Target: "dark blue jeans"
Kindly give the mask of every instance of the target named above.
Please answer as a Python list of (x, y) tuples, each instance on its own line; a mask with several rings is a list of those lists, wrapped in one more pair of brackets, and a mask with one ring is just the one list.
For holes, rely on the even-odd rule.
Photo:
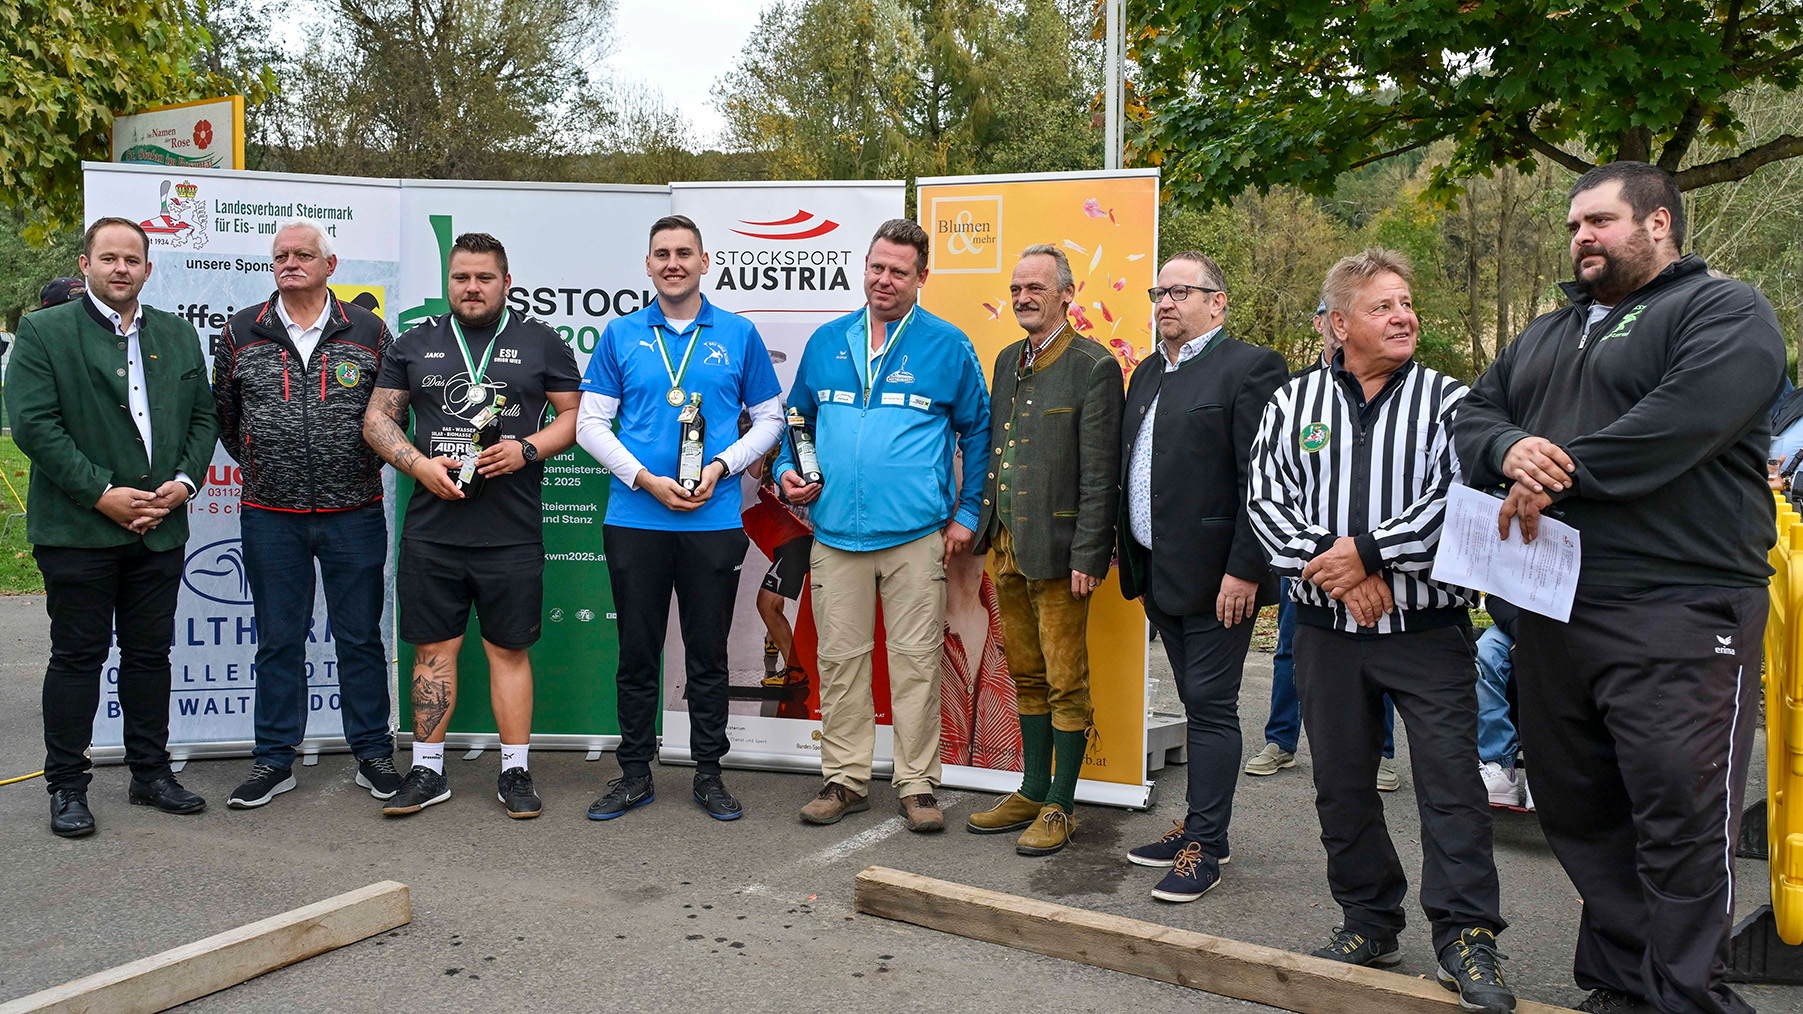
[[(1298, 748), (1302, 724), (1300, 704), (1295, 687), (1293, 649), (1296, 626), (1294, 604), (1289, 595), (1289, 578), (1281, 581), (1278, 621), (1279, 633), (1273, 661), (1274, 673), (1269, 717), (1265, 729), (1265, 740), (1288, 753), (1295, 753)], [(1394, 758), (1394, 706), (1387, 694), (1385, 698), (1385, 737), (1383, 757)]]
[(355, 756), (362, 760), (391, 754), (393, 746), (389, 728), (390, 704), (385, 653), (380, 634), (388, 535), (382, 504), (376, 503), (352, 510), (308, 513), (244, 507), (240, 522), (244, 560), (255, 607), (258, 646), (256, 656), (255, 759), (279, 769), (290, 769), (306, 729), (310, 700), (306, 653), (315, 595), (315, 560), (322, 579), (336, 657), (344, 734)]

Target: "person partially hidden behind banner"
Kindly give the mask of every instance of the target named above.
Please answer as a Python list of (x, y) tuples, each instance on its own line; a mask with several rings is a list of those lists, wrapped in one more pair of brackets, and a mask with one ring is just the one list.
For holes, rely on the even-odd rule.
[(1454, 428), (1474, 484), (1512, 484), (1498, 515), (1499, 536), (1519, 521), (1525, 538), (1535, 537), (1539, 511), (1555, 503), (1581, 535), (1582, 561), (1569, 623), (1523, 611), (1514, 655), (1524, 748), (1532, 763), (1535, 802), (1548, 842), (1583, 899), (1574, 964), (1576, 985), (1592, 991), (1578, 1010), (1746, 1014), (1754, 1009), (1723, 980), (1735, 906), (1734, 859), (1758, 708), (1775, 505), (1765, 481), (1772, 405), (1783, 383), (1787, 349), (1770, 303), (1751, 285), (1712, 276), (1699, 256), (1682, 254), (1686, 215), (1677, 186), (1666, 170), (1641, 162), (1616, 162), (1593, 168), (1570, 188), (1568, 222), (1574, 281), (1564, 286), (1571, 304), (1537, 318), (1476, 382)]
[[(816, 529), (810, 578), (819, 649), (823, 787), (799, 814), (809, 824), (833, 824), (849, 813), (867, 810), (875, 737), (872, 674), (877, 601), (882, 600), (895, 754), (893, 784), (910, 831), (942, 831), (945, 818), (933, 793), (941, 778), (939, 672), (946, 616), (946, 556), (969, 551), (978, 520), (989, 429), (988, 398), (980, 363), (966, 334), (916, 305), (928, 273), (929, 237), (917, 223), (897, 218), (880, 225), (867, 252), (864, 282), (867, 307), (819, 327), (806, 345), (787, 404), (813, 427), (822, 481), (808, 484), (797, 471), (792, 448), (786, 447), (776, 466), (786, 495), (796, 503), (818, 502), (810, 513)], [(954, 487), (954, 446), (962, 452), (963, 485)]]
[(393, 762), (387, 661), (380, 630), (389, 535), (382, 501), (381, 460), (362, 438), (364, 416), (392, 336), (376, 314), (336, 299), (327, 284), (338, 263), (328, 233), (316, 220), (294, 219), (279, 224), (271, 247), (277, 290), (265, 303), (247, 306), (232, 317), (214, 351), (214, 394), (221, 421), (221, 445), (243, 468), (241, 527), (244, 566), (255, 609), (257, 636), (254, 758), (249, 775), (227, 798), (231, 809), (257, 808), (296, 786), (292, 768), (308, 717), (307, 645), (313, 619), (316, 562), (324, 588), (339, 679), (344, 735), (357, 761), (356, 781), (378, 799), (390, 799), (402, 784)]
[[(504, 303), (511, 282), (506, 252), (499, 240), (483, 232), (457, 236), (450, 253), (446, 291), (452, 311), (405, 331), (391, 346), (364, 419), (364, 437), (380, 456), (417, 482), (407, 508), (397, 568), (398, 637), (416, 647), (411, 689), (414, 726), (413, 765), (383, 814), (400, 817), (449, 799), (452, 792), (443, 768), (445, 738), (456, 702), (458, 657), (473, 603), (489, 668), (491, 697), (502, 753), (497, 795), (511, 818), (535, 818), (543, 808), (527, 767), (534, 687), (527, 649), (540, 637), (543, 592), (542, 463), (575, 443), (580, 378), (572, 351), (549, 326), (532, 316), (514, 316)], [(502, 399), (497, 438), (477, 450), (474, 443), (485, 434)], [(415, 426), (411, 441), (403, 429), (411, 410)], [(548, 406), (557, 416), (546, 424)]]
[(1336, 262), (1323, 284), (1323, 298), (1342, 347), (1331, 368), (1289, 381), (1265, 409), (1254, 449), (1248, 500), (1252, 524), (1275, 569), (1289, 578), (1297, 604), (1296, 679), (1313, 767), (1329, 886), (1345, 920), (1315, 956), (1353, 964), (1389, 967), (1399, 962), (1407, 879), (1384, 824), (1383, 805), (1374, 782), (1384, 732), (1383, 699), (1388, 693), (1407, 730), (1422, 834), (1421, 904), (1431, 923), (1440, 982), (1457, 992), (1464, 1010), (1508, 1014), (1516, 1003), (1501, 974), (1495, 936), (1504, 929), (1484, 784), (1476, 767), (1478, 708), (1469, 610), (1476, 594), (1428, 578), (1439, 539), (1447, 490), (1460, 476), (1450, 425), (1466, 387), (1414, 361), (1418, 332), (1405, 259), (1389, 250), (1371, 249)]
[[(726, 729), (729, 704), (728, 639), (739, 581), (749, 544), (739, 516), (742, 494), (736, 476), (771, 448), (782, 434), (781, 390), (764, 341), (751, 321), (708, 303), (699, 288), (710, 264), (698, 226), (686, 216), (671, 215), (652, 224), (645, 270), (659, 292), (651, 306), (609, 322), (583, 379), (578, 435), (582, 444), (611, 474), (603, 539), (618, 621), (619, 649), (616, 688), (622, 740), (617, 754), (622, 774), (588, 810), (589, 819), (610, 820), (655, 799), (651, 765), (657, 750), (660, 673), (673, 591), (677, 601), (685, 662), (684, 694), (688, 707), (694, 761), (693, 798), (715, 820), (736, 820), (744, 809), (723, 783), (720, 762), (730, 748)], [(693, 488), (680, 482), (688, 417), (698, 403), (702, 425), (701, 447), (692, 450)], [(752, 415), (750, 430), (741, 438), (736, 424), (745, 407)]]
[(86, 296), (21, 318), (7, 376), (13, 439), (33, 465), (27, 499), (27, 537), (45, 581), (51, 646), (42, 697), (52, 832), (65, 838), (89, 835), (96, 825), (87, 800), (91, 763), (87, 755), (101, 694), (101, 673), (116, 629), (120, 655), (117, 683), (126, 763), (131, 771), (128, 801), (180, 815), (201, 812), (206, 800), (182, 787), (173, 776), (167, 749), (171, 684), (170, 654), (188, 530), (186, 505), (211, 460), (218, 427), (199, 338), (192, 326), (173, 315), (141, 304), (137, 298), (151, 272), (148, 236), (130, 219), (103, 216), (86, 229), (79, 264), (88, 284)]
[(1119, 495), (1120, 423), (1125, 396), (1118, 363), (1104, 346), (1078, 334), (1066, 319), (1077, 289), (1065, 253), (1054, 245), (1035, 245), (1024, 250), (1009, 282), (1012, 309), (1026, 337), (1001, 350), (992, 373), (990, 452), (975, 552), (991, 551), (1009, 669), (1014, 677), (1023, 753), (1022, 786), (988, 810), (968, 817), (967, 829), (979, 835), (1021, 831), (1015, 850), (1025, 856), (1051, 855), (1063, 849), (1075, 832), (1075, 791), (1093, 721), (1088, 668), (1088, 613), (1091, 593), (1106, 578), (1113, 553)]

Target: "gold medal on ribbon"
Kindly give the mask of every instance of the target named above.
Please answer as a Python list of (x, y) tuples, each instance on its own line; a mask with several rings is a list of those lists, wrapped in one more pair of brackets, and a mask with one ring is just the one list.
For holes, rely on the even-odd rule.
[(681, 407), (687, 399), (685, 393), (681, 387), (671, 387), (667, 393), (666, 400), (669, 405), (673, 407)]

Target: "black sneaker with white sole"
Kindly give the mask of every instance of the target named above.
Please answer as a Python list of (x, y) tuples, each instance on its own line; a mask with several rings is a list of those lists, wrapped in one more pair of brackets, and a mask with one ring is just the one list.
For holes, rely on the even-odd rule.
[(1335, 928), (1335, 936), (1327, 945), (1312, 952), (1313, 956), (1350, 964), (1381, 968), (1391, 967), (1400, 963), (1403, 957), (1396, 938), (1377, 938), (1342, 927)]
[(386, 800), (394, 796), (401, 787), (403, 780), (395, 765), (391, 754), (358, 760), (358, 768), (355, 780), (357, 785), (367, 789), (375, 799)]
[(423, 808), (443, 802), (450, 798), (451, 792), (446, 775), (424, 766), (414, 766), (404, 778), (398, 791), (389, 799), (382, 812), (386, 816), (404, 816), (419, 812)]
[(497, 785), (497, 797), (504, 804), (508, 817), (516, 819), (526, 819), (538, 817), (542, 811), (542, 800), (535, 791), (531, 776), (527, 768), (513, 767), (501, 771)]
[(1460, 1005), (1464, 1010), (1489, 1014), (1512, 1014), (1517, 1002), (1501, 974), (1500, 961), (1507, 957), (1495, 948), (1495, 933), (1486, 927), (1465, 929), (1458, 939), (1444, 947), (1439, 956), (1438, 978), (1443, 986), (1458, 993)]
[(228, 799), (228, 808), (239, 809), (248, 809), (260, 807), (270, 802), (274, 796), (295, 788), (297, 783), (290, 768), (277, 768), (257, 761), (253, 766), (249, 777), (233, 791)]

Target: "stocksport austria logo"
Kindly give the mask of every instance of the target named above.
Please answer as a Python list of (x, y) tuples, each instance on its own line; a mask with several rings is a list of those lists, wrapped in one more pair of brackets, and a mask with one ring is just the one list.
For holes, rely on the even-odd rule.
[(1331, 439), (1331, 428), (1326, 423), (1316, 422), (1304, 427), (1300, 435), (1300, 445), (1303, 450), (1310, 453), (1317, 452), (1327, 446)]
[(780, 220), (764, 222), (740, 221), (739, 225), (758, 231), (737, 228), (730, 230), (737, 234), (757, 239), (794, 241), (816, 238), (832, 232), (840, 227), (838, 223), (808, 211), (798, 209), (794, 215)]
[(186, 179), (177, 184), (166, 179), (161, 182), (159, 190), (160, 213), (139, 223), (154, 245), (173, 247), (188, 246), (195, 250), (204, 248), (210, 237), (205, 203), (198, 198), (198, 185)]

